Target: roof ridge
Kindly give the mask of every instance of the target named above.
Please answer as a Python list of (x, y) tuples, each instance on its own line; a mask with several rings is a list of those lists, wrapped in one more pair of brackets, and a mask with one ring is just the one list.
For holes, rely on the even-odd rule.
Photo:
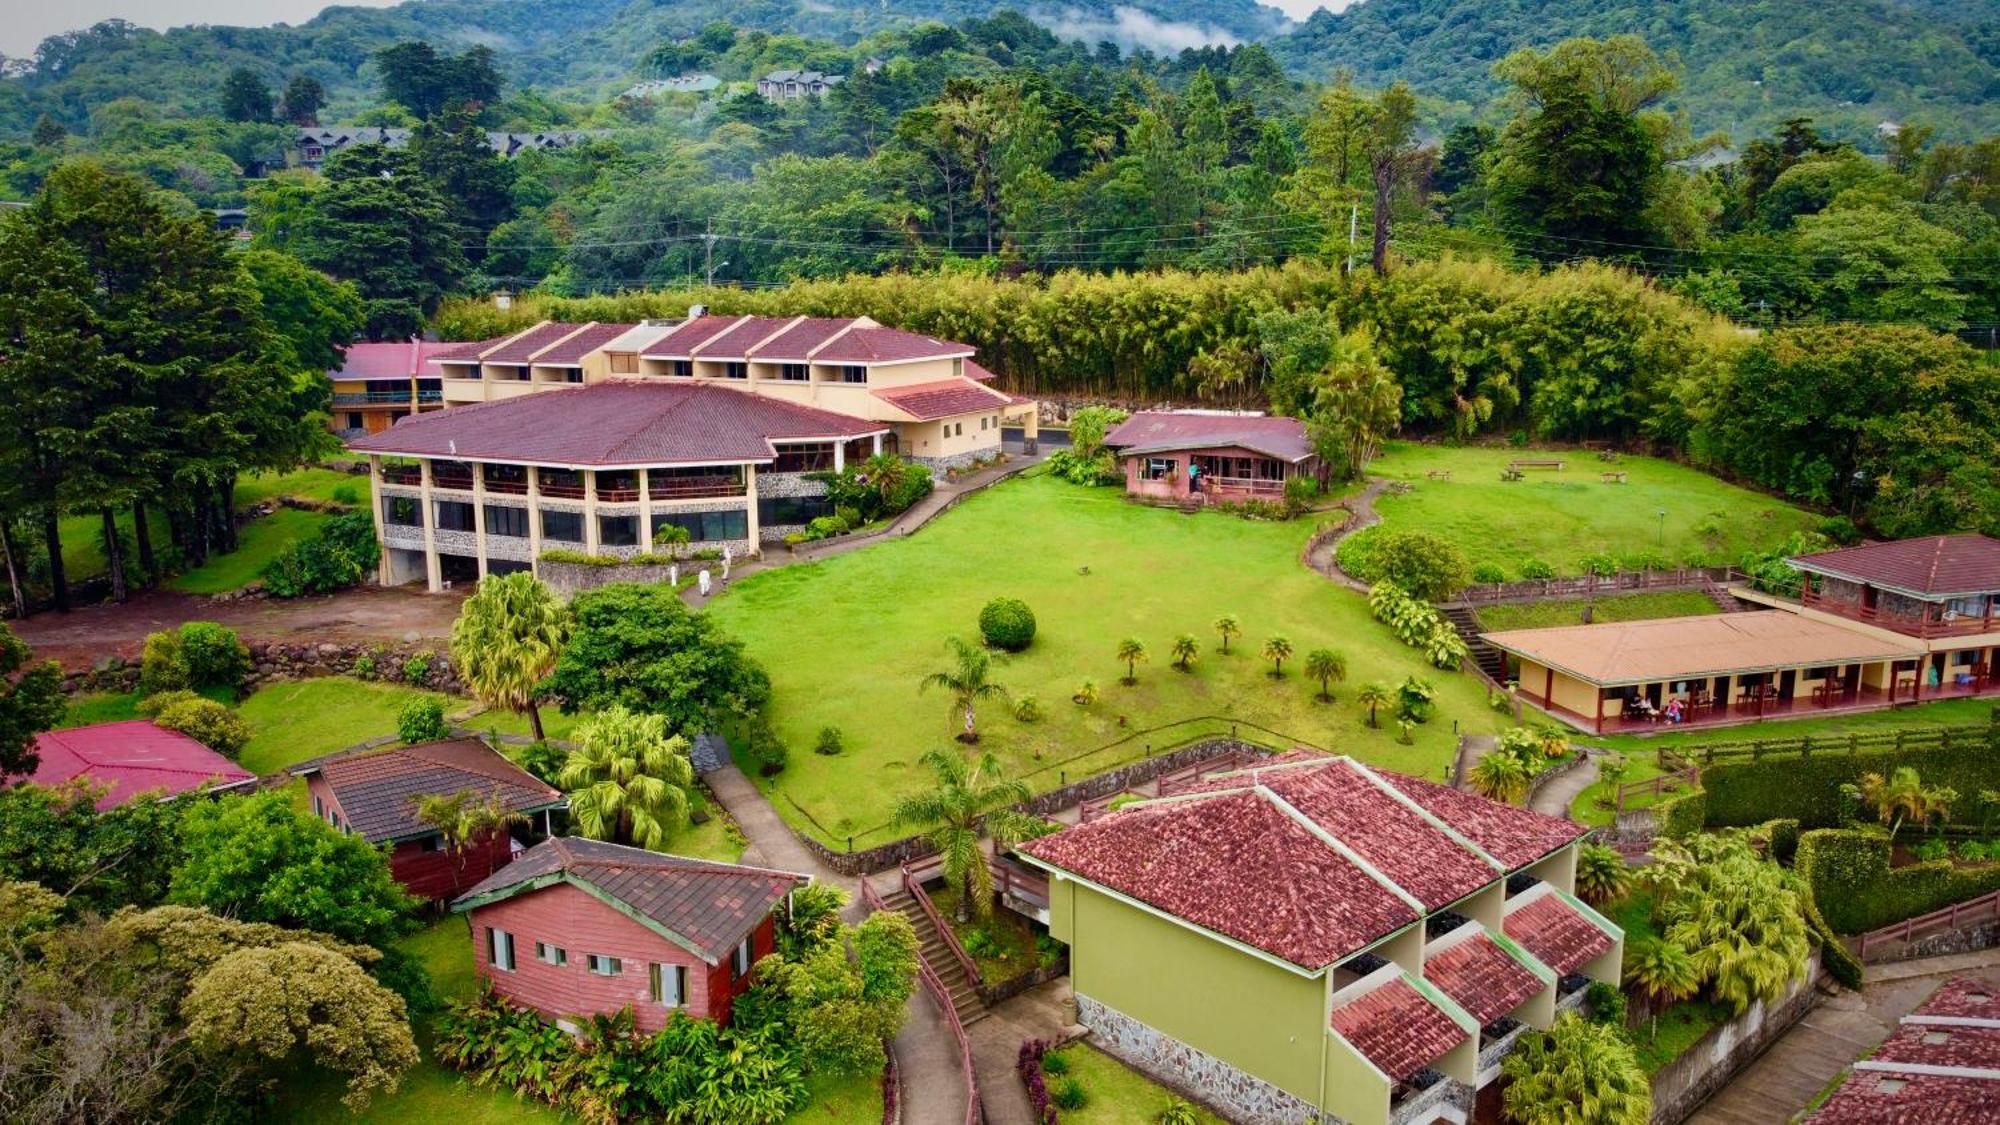
[(1421, 901), (1363, 857), (1343, 840), (1268, 787), (1258, 783), (1251, 791), (1265, 800), (1274, 804), (1280, 812), (1291, 817), (1378, 883), (1397, 897), (1421, 919), (1428, 913)]
[(1347, 764), (1366, 780), (1386, 794), (1394, 801), (1447, 835), (1452, 841), (1470, 852), (1497, 872), (1505, 873), (1509, 868), (1440, 816), (1425, 808), (1379, 775), (1372, 769), (1346, 755), (1340, 755), (1335, 760)]

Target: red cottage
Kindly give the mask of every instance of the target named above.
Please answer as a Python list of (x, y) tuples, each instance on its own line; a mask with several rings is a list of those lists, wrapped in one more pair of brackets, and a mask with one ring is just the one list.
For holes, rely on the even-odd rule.
[(496, 834), (453, 853), (445, 851), (439, 831), (417, 820), (418, 799), (470, 791), (480, 802), (497, 796), (507, 807), (530, 818), (531, 825), (543, 835), (550, 831), (548, 812), (567, 808), (567, 798), (482, 742), (472, 739), (457, 739), (396, 748), (345, 752), (310, 760), (289, 771), (306, 779), (313, 813), (343, 831), (362, 835), (370, 844), (389, 845), (392, 874), (410, 893), (432, 900), (448, 899), (507, 864), (514, 848), (510, 834)]
[(188, 792), (214, 792), (251, 789), (257, 781), (255, 775), (186, 734), (161, 728), (148, 720), (128, 720), (46, 732), (35, 737), (34, 748), (39, 762), (33, 775), (21, 779), (49, 787), (79, 780), (108, 789), (96, 803), (99, 810), (119, 805), (146, 791), (173, 797)]
[(1129, 496), (1178, 503), (1281, 499), (1288, 478), (1317, 473), (1317, 463), (1302, 422), (1292, 418), (1224, 412), (1138, 412), (1110, 432), (1103, 443), (1120, 458)]
[(775, 949), (774, 909), (810, 877), (781, 871), (692, 859), (574, 836), (542, 841), (453, 903), (452, 910), (469, 914), (477, 968), (499, 994), (574, 1031), (573, 1017), (612, 1013), (629, 1006), (641, 1032), (658, 1031), (676, 1008), (694, 1017), (727, 1022), (732, 999), (747, 987), (751, 966)]

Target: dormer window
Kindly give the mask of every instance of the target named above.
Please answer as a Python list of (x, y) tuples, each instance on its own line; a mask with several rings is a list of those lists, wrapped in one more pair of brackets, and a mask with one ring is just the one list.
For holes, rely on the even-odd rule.
[(781, 365), (780, 376), (782, 380), (802, 382), (808, 380), (808, 365), (801, 363), (786, 363)]
[(867, 367), (860, 365), (843, 365), (840, 370), (840, 378), (843, 383), (856, 384), (865, 384), (867, 380)]
[(671, 360), (670, 365), (670, 374), (677, 377), (691, 377), (693, 373), (692, 361), (686, 360)]
[(724, 364), (724, 378), (737, 380), (748, 379), (748, 362), (736, 361), (730, 361)]

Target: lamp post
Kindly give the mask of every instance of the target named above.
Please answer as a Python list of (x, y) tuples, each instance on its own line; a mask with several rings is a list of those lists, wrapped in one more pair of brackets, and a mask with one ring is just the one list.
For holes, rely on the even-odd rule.
[(1656, 546), (1663, 547), (1664, 541), (1664, 522), (1668, 512), (1664, 509), (1659, 509), (1656, 514), (1658, 518), (1658, 527), (1656, 535)]

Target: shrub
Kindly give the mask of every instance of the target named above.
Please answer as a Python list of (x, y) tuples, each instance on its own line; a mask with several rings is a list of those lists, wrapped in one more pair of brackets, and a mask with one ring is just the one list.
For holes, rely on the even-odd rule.
[(1065, 1076), (1058, 1080), (1051, 1093), (1051, 1100), (1061, 1109), (1073, 1111), (1082, 1109), (1089, 1101), (1088, 1094), (1079, 1079), (1073, 1076)]
[(1157, 1118), (1157, 1125), (1197, 1125), (1199, 1119), (1193, 1106), (1188, 1102), (1179, 1098), (1172, 1098)]
[(1477, 583), (1488, 584), (1494, 584), (1506, 582), (1506, 572), (1501, 566), (1491, 563), (1482, 563), (1473, 567), (1471, 573), (1472, 580)]
[(1531, 559), (1521, 565), (1521, 577), (1527, 580), (1544, 581), (1556, 578), (1556, 572), (1553, 566), (1544, 561), (1537, 559)]
[(1619, 564), (1616, 558), (1607, 553), (1595, 552), (1578, 559), (1578, 568), (1582, 573), (1599, 577), (1609, 577), (1617, 573)]
[(1367, 539), (1350, 553), (1343, 555), (1341, 563), (1359, 578), (1372, 584), (1387, 582), (1399, 587), (1415, 598), (1426, 602), (1444, 600), (1463, 588), (1471, 579), (1470, 567), (1456, 545), (1441, 537), (1425, 532), (1381, 532), (1352, 536), (1350, 541)]
[(1594, 1022), (1615, 1028), (1624, 1028), (1628, 1013), (1628, 1002), (1622, 990), (1603, 981), (1593, 981), (1586, 989), (1585, 1002), (1590, 1014), (1589, 1018)]
[(399, 713), (397, 721), (398, 736), (405, 744), (412, 744), (438, 741), (447, 737), (448, 730), (444, 717), (442, 701), (432, 696), (424, 696), (410, 701)]
[(433, 653), (423, 651), (412, 655), (404, 660), (402, 667), (403, 678), (410, 684), (420, 687), (427, 685), (431, 677)]
[(1036, 697), (1031, 694), (1023, 694), (1016, 697), (1013, 704), (1013, 714), (1016, 720), (1022, 723), (1033, 723), (1039, 721), (1043, 716), (1043, 711)]
[(1305, 476), (1295, 476), (1286, 480), (1283, 493), (1285, 513), (1289, 519), (1309, 510), (1322, 491), (1316, 479)]
[(1862, 538), (1860, 530), (1852, 519), (1844, 515), (1835, 515), (1826, 518), (1818, 524), (1816, 530), (1837, 546), (1852, 546), (1858, 544)]
[(829, 515), (816, 517), (808, 522), (804, 536), (807, 541), (816, 541), (840, 535), (850, 530), (851, 526), (845, 518), (837, 513)]
[(342, 484), (335, 487), (331, 493), (331, 499), (336, 503), (351, 506), (359, 504), (361, 500), (360, 492), (354, 484)]
[(1044, 1079), (1043, 1064), (1051, 1042), (1044, 1040), (1030, 1039), (1023, 1042), (1017, 1055), (1016, 1070), (1027, 1091), (1033, 1118), (1037, 1125), (1055, 1125), (1058, 1117)]
[(1072, 697), (1073, 702), (1082, 706), (1087, 706), (1095, 703), (1099, 697), (1099, 690), (1093, 679), (1084, 679)]
[(1012, 597), (999, 597), (991, 600), (980, 611), (978, 623), (981, 634), (987, 644), (1011, 652), (1019, 652), (1030, 646), (1036, 632), (1037, 623), (1033, 612), (1025, 602)]
[(1811, 889), (1813, 898), (1828, 925), (1840, 934), (1860, 933), (1947, 906), (2000, 888), (2000, 864), (1960, 869), (1948, 859), (1934, 859), (1890, 869), (1891, 848), (1886, 834), (1876, 829), (1816, 829), (1800, 834), (1794, 869)]
[(156, 718), (170, 707), (183, 702), (204, 698), (192, 690), (181, 689), (157, 693), (143, 698), (136, 706), (136, 711), (143, 717)]
[(180, 646), (192, 683), (199, 686), (239, 688), (252, 670), (251, 655), (234, 630), (213, 622), (192, 621), (181, 624), (179, 631)]
[(358, 583), (377, 560), (378, 547), (370, 511), (345, 512), (327, 519), (313, 538), (288, 544), (259, 574), (264, 590), (276, 597), (287, 598), (330, 592)]
[(162, 631), (149, 634), (143, 643), (139, 689), (145, 695), (188, 689), (193, 686), (191, 671), (178, 632)]
[(1708, 793), (1706, 787), (1697, 787), (1689, 792), (1660, 800), (1653, 806), (1656, 834), (1665, 837), (1684, 837), (1701, 831), (1707, 821)]
[(837, 756), (843, 752), (844, 746), (842, 735), (837, 727), (829, 725), (820, 730), (814, 749), (815, 753), (825, 756)]
[(213, 750), (233, 760), (251, 738), (251, 730), (241, 716), (227, 706), (205, 698), (196, 697), (178, 700), (160, 710), (154, 721), (157, 726), (185, 734)]
[(1068, 1057), (1064, 1051), (1054, 1051), (1045, 1054), (1041, 1061), (1041, 1068), (1044, 1073), (1050, 1075), (1060, 1076), (1068, 1073), (1070, 1069)]
[(782, 773), (788, 764), (789, 751), (762, 714), (758, 714), (750, 721), (746, 742), (746, 748), (750, 757), (757, 762), (759, 775), (768, 778)]
[(1926, 784), (1949, 787), (1962, 796), (2000, 789), (2000, 724), (1985, 730), (1953, 729), (1950, 745), (1927, 748), (1864, 750), (1851, 753), (1839, 739), (1825, 739), (1824, 748), (1808, 754), (1776, 753), (1753, 759), (1721, 761), (1703, 768), (1703, 785), (1708, 791), (1706, 822), (1709, 826), (1745, 826), (1761, 824), (1775, 817), (1796, 819), (1803, 828), (1845, 827), (1853, 812), (1841, 789), (1871, 772), (1890, 777), (1898, 766), (1917, 768)]
[(373, 650), (362, 652), (355, 660), (352, 667), (352, 671), (355, 676), (363, 680), (373, 679), (379, 671), (377, 655)]

